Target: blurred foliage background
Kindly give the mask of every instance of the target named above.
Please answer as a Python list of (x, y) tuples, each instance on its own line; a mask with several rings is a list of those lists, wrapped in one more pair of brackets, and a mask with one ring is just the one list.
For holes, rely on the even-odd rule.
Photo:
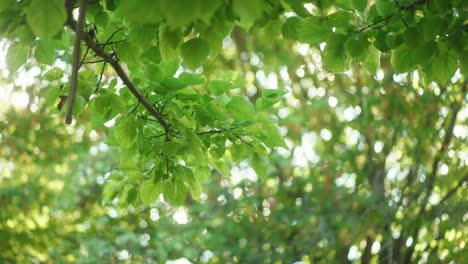
[[(203, 67), (206, 75), (219, 76), (227, 70), (241, 72), (246, 84), (233, 93), (246, 94), (253, 103), (268, 89), (284, 89), (287, 93), (267, 111), (277, 121), (288, 148), (275, 148), (268, 155), (267, 175), (260, 179), (247, 162), (233, 158), (229, 178), (215, 171), (205, 180), (199, 200), (188, 197), (184, 205), (175, 207), (161, 199), (151, 206), (136, 205), (122, 206), (117, 199), (103, 201), (106, 180), (119, 163), (118, 151), (104, 143), (113, 125), (99, 126), (93, 123), (91, 111), (84, 110), (75, 126), (66, 126), (56, 100), (50, 100), (49, 88), (40, 82), (47, 72), (31, 63), (23, 65), (15, 77), (5, 69), (5, 52), (10, 44), (5, 38), (1, 41), (0, 121), (0, 263), (160, 263), (184, 259), (196, 263), (461, 263), (467, 262), (468, 209), (468, 130), (467, 81), (459, 71), (444, 85), (426, 81), (418, 72), (395, 73), (389, 55), (383, 53), (375, 73), (355, 63), (346, 73), (334, 74), (324, 70), (320, 47), (284, 39), (280, 26), (287, 18), (281, 17), (247, 30), (237, 25), (224, 41), (218, 56)], [(243, 146), (236, 151), (249, 151), (248, 145)], [(113, 77), (113, 71), (106, 71), (105, 77)]]

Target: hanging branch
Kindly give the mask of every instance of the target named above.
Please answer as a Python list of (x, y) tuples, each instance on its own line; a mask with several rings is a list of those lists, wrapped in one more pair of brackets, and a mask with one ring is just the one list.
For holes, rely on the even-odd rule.
[(73, 109), (76, 96), (76, 92), (78, 83), (78, 72), (80, 65), (81, 42), (83, 34), (83, 29), (86, 13), (88, 2), (88, 0), (80, 0), (79, 13), (78, 21), (73, 27), (76, 33), (75, 45), (74, 46), (72, 61), (72, 71), (71, 76), (69, 93), (68, 100), (68, 104), (66, 114), (66, 124), (71, 124), (72, 121)]
[[(426, 180), (426, 192), (424, 197), (421, 203), (418, 212), (418, 216), (427, 213), (426, 208), (427, 204), (428, 206), (429, 199), (434, 189), (437, 173), (438, 168), (443, 156), (448, 148), (450, 144), (451, 140), (453, 136), (453, 131), (456, 123), (457, 117), (463, 105), (463, 100), (459, 103), (454, 103), (451, 108), (452, 108), (452, 115), (449, 121), (449, 124), (445, 135), (441, 145), (434, 159), (432, 164), (432, 168), (431, 172)], [(407, 250), (404, 263), (410, 263), (411, 258), (414, 251), (417, 243), (413, 243)], [(417, 218), (415, 224), (413, 231), (410, 236), (414, 238), (418, 235), (421, 225), (422, 218)], [(465, 82), (461, 90), (462, 94), (466, 94), (467, 90), (467, 83)], [(447, 197), (443, 197), (443, 201), (453, 195), (452, 192), (449, 192)], [(454, 194), (459, 187), (456, 187), (453, 192)]]
[(164, 129), (167, 135), (169, 135), (171, 131), (171, 126), (164, 118), (160, 112), (155, 109), (139, 91), (134, 85), (122, 67), (118, 60), (114, 55), (109, 53), (105, 51), (101, 45), (95, 42), (91, 36), (82, 32), (78, 32), (76, 29), (77, 23), (73, 18), (72, 12), (75, 0), (66, 0), (67, 13), (68, 13), (67, 25), (78, 34), (80, 34), (82, 39), (87, 45), (97, 56), (102, 58), (106, 62), (111, 65), (117, 74), (130, 91), (152, 116), (154, 116), (158, 122)]
[[(415, 0), (414, 2), (406, 5), (401, 5), (397, 2), (395, 2), (395, 3), (397, 7), (397, 12), (382, 18), (372, 23), (354, 31), (351, 34), (361, 33), (369, 29), (377, 29), (386, 26), (394, 16), (401, 13), (401, 11), (408, 10), (413, 8), (418, 5), (422, 5), (426, 3), (428, 0)], [(402, 20), (406, 27), (410, 27), (409, 26), (404, 19), (403, 17)]]

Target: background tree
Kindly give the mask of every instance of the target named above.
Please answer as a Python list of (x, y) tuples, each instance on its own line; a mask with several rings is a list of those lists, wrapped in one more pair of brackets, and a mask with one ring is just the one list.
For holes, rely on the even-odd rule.
[(4, 98), (10, 97), (12, 102), (3, 104), (1, 116), (0, 261), (5, 262), (162, 262), (183, 257), (195, 262), (227, 263), (288, 262), (434, 263), (466, 260), (466, 211), (467, 159), (466, 54), (466, 6), (463, 1), (425, 0), (286, 1), (234, 0), (230, 1), (174, 0), (144, 1), (0, 0), (0, 27), (5, 55), (1, 81)]

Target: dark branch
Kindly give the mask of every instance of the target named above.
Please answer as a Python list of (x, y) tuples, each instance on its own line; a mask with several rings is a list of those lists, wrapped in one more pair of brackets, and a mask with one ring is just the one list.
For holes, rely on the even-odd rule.
[(102, 60), (87, 61), (83, 61), (82, 64), (91, 64), (105, 62), (105, 60), (104, 60), (100, 59)]
[(254, 149), (254, 146), (249, 142), (245, 140), (240, 136), (234, 133), (232, 134), (241, 141), (246, 144), (250, 147)]
[[(432, 170), (430, 175), (428, 176), (425, 195), (418, 212), (418, 216), (419, 215), (427, 213), (426, 208), (430, 197), (433, 191), (435, 184), (435, 180), (437, 173), (438, 167), (443, 155), (447, 149), (449, 145), (453, 135), (453, 131), (456, 122), (457, 116), (463, 104), (463, 100), (458, 104), (452, 104), (452, 115), (450, 119), (448, 128), (447, 128), (445, 136), (441, 146), (432, 164)], [(404, 261), (404, 263), (409, 263), (417, 243), (413, 243), (407, 250)], [(417, 238), (421, 225), (422, 217), (418, 217), (415, 224), (416, 226), (411, 235), (413, 238)], [(462, 90), (462, 94), (466, 94), (467, 87), (467, 83), (464, 83)], [(449, 192), (450, 196), (454, 195)]]
[(101, 70), (98, 81), (96, 85), (95, 93), (96, 92), (99, 90), (100, 83), (101, 84), (104, 73), (104, 72), (107, 62), (104, 62), (104, 63)]
[[(139, 91), (134, 85), (120, 64), (117, 58), (112, 54), (107, 52), (87, 34), (82, 32), (76, 32), (77, 35), (81, 35), (81, 37), (85, 42), (93, 51), (96, 55), (102, 58), (113, 67), (115, 71), (122, 81), (128, 88), (130, 91), (152, 116), (154, 116), (158, 122), (164, 129), (167, 135), (169, 135), (171, 130), (170, 124), (165, 120), (160, 112), (155, 109)], [(71, 28), (76, 31), (76, 26), (77, 22), (73, 18), (72, 12), (73, 10), (73, 0), (67, 0), (67, 8), (68, 14), (67, 25)]]
[[(450, 143), (453, 136), (453, 132), (456, 122), (457, 117), (460, 109), (461, 109), (462, 103), (456, 105), (452, 105), (452, 115), (447, 129), (445, 135), (442, 145), (438, 151), (436, 155), (432, 164), (432, 170), (430, 175), (428, 176), (426, 188), (426, 194), (419, 211), (421, 213), (424, 211), (429, 199), (430, 195), (431, 195), (435, 185), (435, 181), (440, 162), (448, 147)], [(465, 84), (462, 90), (466, 93), (466, 86)]]
[[(394, 13), (376, 21), (376, 22), (370, 24), (366, 26), (351, 33), (351, 34), (360, 33), (365, 31), (369, 29), (373, 29), (382, 27), (386, 25), (387, 25), (391, 18), (398, 14), (402, 11), (414, 8), (415, 6), (424, 4), (425, 2), (429, 0), (417, 0), (412, 3), (405, 5), (399, 5), (398, 2), (395, 2), (398, 8), (397, 7), (397, 12)], [(404, 19), (405, 18), (402, 18), (403, 22), (407, 28), (409, 26)]]
[(429, 216), (430, 215), (436, 211), (449, 199), (456, 193), (459, 188), (463, 186), (463, 184), (467, 182), (468, 180), (468, 174), (466, 174), (459, 182), (455, 187), (448, 191), (445, 195), (440, 201), (437, 205), (433, 206), (429, 212)]
[(206, 131), (198, 132), (194, 133), (198, 135), (214, 134), (218, 134), (232, 131), (236, 129), (250, 125), (252, 123), (247, 122), (246, 123), (228, 128), (220, 129), (214, 129)]
[(78, 78), (78, 72), (80, 65), (81, 42), (83, 34), (83, 30), (88, 2), (87, 0), (81, 0), (80, 2), (78, 22), (74, 24), (72, 28), (75, 30), (76, 34), (75, 43), (73, 52), (72, 63), (72, 70), (70, 83), (70, 87), (68, 99), (68, 103), (66, 115), (66, 123), (71, 125), (72, 120), (73, 110), (76, 94)]

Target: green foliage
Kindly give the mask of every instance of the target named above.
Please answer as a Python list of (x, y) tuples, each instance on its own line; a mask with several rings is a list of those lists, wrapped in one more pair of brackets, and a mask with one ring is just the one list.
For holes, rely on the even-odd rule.
[[(349, 69), (349, 57), (346, 51), (350, 52), (349, 45), (345, 45), (348, 43), (345, 36), (340, 34), (333, 34), (330, 38), (325, 49), (323, 53), (323, 59), (328, 71), (333, 72), (341, 72), (345, 71)], [(353, 49), (352, 54), (362, 53), (362, 51), (357, 52)]]
[(63, 1), (59, 0), (33, 0), (30, 4), (26, 10), (26, 19), (33, 32), (39, 37), (43, 39), (50, 39), (62, 30), (66, 20), (66, 14)]
[(150, 205), (156, 201), (159, 197), (159, 196), (162, 192), (162, 185), (161, 181), (156, 181), (152, 179), (150, 179), (142, 182), (139, 192), (141, 201), (144, 205)]
[(117, 12), (122, 15), (126, 19), (134, 23), (143, 25), (144, 24), (155, 24), (159, 22), (163, 19), (163, 13), (161, 7), (161, 0), (154, 1), (150, 0), (144, 0), (142, 1), (122, 1), (118, 6)]
[(274, 1), (246, 0), (218, 1), (192, 0), (125, 1), (111, 0), (89, 1), (85, 30), (80, 61), (72, 127), (62, 124), (68, 98), (75, 32), (66, 21), (75, 15), (80, 1), (40, 0), (22, 1), (0, 0), (0, 37), (9, 76), (0, 75), (7, 99), (0, 99), (0, 262), (103, 263), (109, 262), (160, 263), (183, 256), (194, 262), (225, 263), (314, 263), (459, 262), (464, 260), (464, 238), (467, 231), (462, 221), (466, 194), (466, 137), (467, 11), (463, 1), (377, 0)]
[(188, 66), (189, 68), (194, 69), (202, 65), (208, 56), (210, 51), (208, 43), (202, 39), (198, 38), (194, 38), (182, 44), (181, 49), (181, 55), (184, 61), (184, 64)]
[(8, 69), (11, 73), (15, 73), (26, 61), (28, 57), (28, 52), (29, 50), (27, 45), (23, 43), (19, 42), (16, 42), (12, 43), (8, 50), (8, 52), (6, 58), (6, 62)]

